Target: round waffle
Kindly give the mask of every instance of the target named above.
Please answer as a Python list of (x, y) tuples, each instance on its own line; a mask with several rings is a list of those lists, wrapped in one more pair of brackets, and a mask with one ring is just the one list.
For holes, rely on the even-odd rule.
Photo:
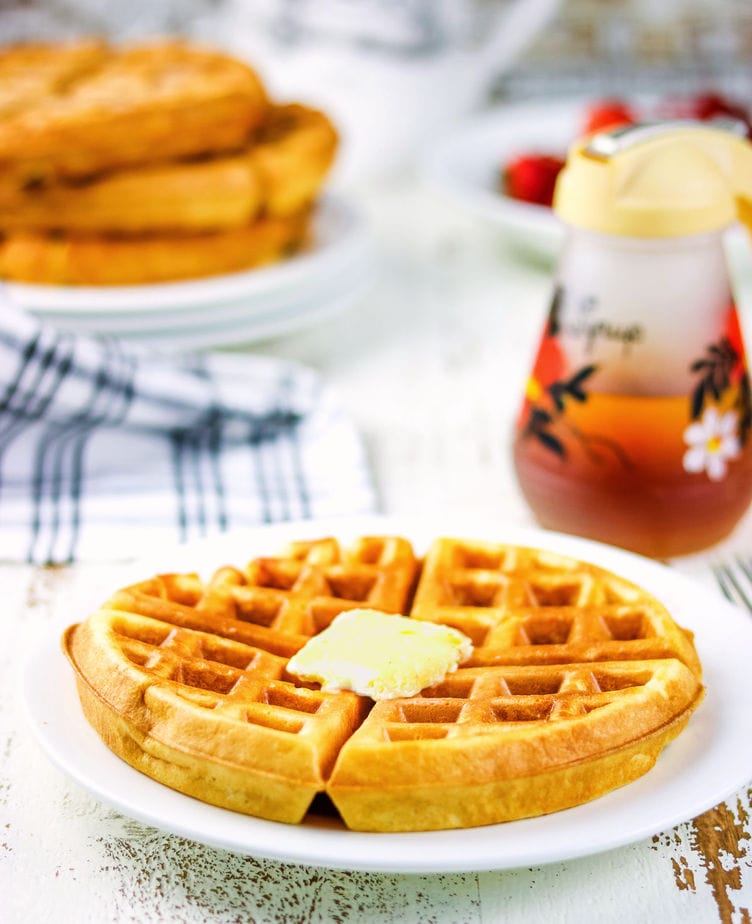
[(309, 209), (284, 217), (261, 217), (244, 226), (202, 233), (160, 233), (130, 236), (19, 232), (10, 234), (0, 241), (0, 277), (21, 282), (61, 285), (136, 285), (198, 278), (241, 271), (278, 261), (296, 252), (305, 242), (310, 223)]
[(57, 231), (94, 234), (127, 234), (191, 232), (234, 228), (247, 225), (258, 217), (286, 217), (301, 211), (315, 199), (333, 162), (338, 140), (335, 128), (324, 113), (298, 104), (271, 105), (263, 122), (242, 151), (115, 171), (74, 183), (60, 182), (21, 186), (8, 176), (0, 178), (0, 227), (6, 231)]
[[(345, 549), (333, 538), (295, 544), (282, 555), (256, 559), (244, 568), (223, 567), (207, 582), (194, 575), (161, 575), (118, 592), (99, 611), (66, 632), (62, 643), (74, 668), (84, 713), (107, 745), (131, 765), (163, 783), (207, 802), (266, 818), (293, 823), (303, 820), (315, 796), (326, 793), (349, 828), (368, 831), (410, 831), (483, 825), (548, 813), (591, 800), (648, 772), (663, 749), (684, 727), (702, 697), (701, 667), (690, 635), (678, 626), (655, 596), (601, 568), (542, 550), (458, 539), (436, 539), (422, 562), (404, 537), (364, 537)], [(374, 702), (350, 692), (327, 693), (296, 680), (286, 669), (289, 658), (344, 610), (360, 606), (459, 627), (475, 641), (473, 656), (444, 680), (412, 697)]]
[[(14, 82), (0, 118), (0, 165), (5, 176), (27, 186), (58, 179), (76, 179), (136, 165), (241, 149), (264, 118), (268, 105), (265, 89), (253, 68), (216, 50), (177, 40), (164, 40), (86, 53), (86, 45), (77, 58), (66, 45), (38, 45), (27, 53), (25, 71), (23, 50), (15, 46), (0, 54), (0, 77), (5, 54), (11, 58), (6, 69), (13, 72)], [(63, 78), (37, 82), (37, 88), (51, 91), (43, 94), (28, 86), (36, 74), (57, 72), (67, 75)], [(76, 69), (75, 61), (85, 59), (86, 65)]]

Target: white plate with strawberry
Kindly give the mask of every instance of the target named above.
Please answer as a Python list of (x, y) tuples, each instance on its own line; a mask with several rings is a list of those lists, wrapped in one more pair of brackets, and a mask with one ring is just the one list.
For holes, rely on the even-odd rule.
[(716, 93), (703, 93), (684, 98), (659, 98), (628, 100), (589, 99), (545, 100), (512, 104), (494, 109), (460, 126), (431, 150), (424, 160), (424, 174), (430, 184), (466, 207), (492, 221), (504, 230), (516, 248), (529, 256), (549, 262), (556, 257), (564, 235), (564, 228), (550, 207), (556, 178), (564, 163), (569, 146), (579, 137), (597, 130), (646, 119), (690, 117), (705, 119), (720, 114), (731, 115), (749, 122), (748, 111), (736, 101), (725, 98)]

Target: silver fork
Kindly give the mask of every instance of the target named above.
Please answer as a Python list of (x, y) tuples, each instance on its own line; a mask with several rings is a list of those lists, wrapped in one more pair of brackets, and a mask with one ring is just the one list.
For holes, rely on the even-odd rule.
[(723, 594), (730, 602), (743, 606), (752, 614), (752, 564), (749, 560), (745, 561), (737, 554), (733, 559), (722, 562), (716, 562), (711, 565), (712, 571)]

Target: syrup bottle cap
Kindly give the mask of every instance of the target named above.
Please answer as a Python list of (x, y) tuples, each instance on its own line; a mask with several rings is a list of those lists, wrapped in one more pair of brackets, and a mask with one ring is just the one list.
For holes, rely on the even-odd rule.
[(554, 199), (554, 210), (564, 222), (574, 226), (616, 235), (645, 238), (686, 236), (723, 229), (739, 219), (752, 228), (752, 145), (744, 135), (745, 126), (731, 118), (708, 121), (674, 120), (633, 125), (590, 136), (576, 142), (570, 149), (566, 165), (558, 179)]

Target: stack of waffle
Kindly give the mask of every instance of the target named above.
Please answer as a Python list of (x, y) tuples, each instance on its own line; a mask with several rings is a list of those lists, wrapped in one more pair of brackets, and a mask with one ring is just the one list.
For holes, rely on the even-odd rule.
[[(326, 794), (350, 829), (373, 831), (401, 831), (469, 827), (549, 813), (596, 798), (647, 773), (665, 745), (681, 732), (702, 697), (701, 667), (690, 634), (679, 627), (658, 600), (639, 587), (598, 567), (545, 551), (477, 541), (437, 539), (422, 562), (404, 537), (364, 537), (346, 549), (332, 538), (294, 544), (283, 556), (257, 559), (242, 569), (223, 567), (206, 583), (194, 574), (161, 575), (116, 593), (103, 608), (65, 633), (63, 645), (74, 668), (83, 711), (106, 744), (127, 762), (160, 782), (212, 804), (291, 824), (303, 820), (317, 795)], [(349, 691), (324, 692), (314, 683), (302, 683), (286, 669), (291, 656), (343, 611), (361, 606), (458, 627), (475, 642), (472, 657), (443, 680), (413, 696), (373, 701)]]
[(253, 68), (216, 50), (173, 39), (117, 48), (97, 40), (81, 40), (70, 44), (10, 46), (0, 53), (0, 277), (27, 282), (74, 285), (140, 284), (201, 277), (243, 270), (281, 259), (302, 246), (309, 234), (314, 204), (336, 153), (337, 133), (325, 114), (296, 103), (272, 102)]

